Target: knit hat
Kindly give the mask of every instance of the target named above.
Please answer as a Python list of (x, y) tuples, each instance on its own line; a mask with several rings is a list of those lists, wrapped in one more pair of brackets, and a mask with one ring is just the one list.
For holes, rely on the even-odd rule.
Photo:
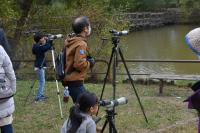
[(198, 55), (200, 55), (200, 28), (196, 28), (192, 30), (185, 36), (186, 45), (187, 44), (188, 45), (190, 49)]

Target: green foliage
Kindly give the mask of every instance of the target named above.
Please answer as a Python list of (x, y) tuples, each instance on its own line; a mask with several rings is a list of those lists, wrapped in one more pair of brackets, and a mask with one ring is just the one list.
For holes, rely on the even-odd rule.
[[(171, 7), (175, 7), (194, 8), (199, 8), (200, 4), (199, 0), (122, 0), (100, 0), (102, 1), (94, 0), (75, 0), (77, 1), (71, 0), (42, 0), (44, 1), (38, 0), (34, 0), (35, 6), (41, 7), (42, 6), (49, 6), (50, 8), (47, 9), (52, 9), (51, 7), (55, 7), (54, 8), (52, 11), (56, 9), (56, 11), (60, 11), (60, 14), (67, 11), (72, 10), (78, 10), (74, 12), (80, 12), (77, 14), (82, 14), (88, 11), (85, 10), (91, 11), (89, 10), (91, 9), (96, 9), (93, 13), (96, 13), (97, 9), (100, 10), (99, 12), (112, 13), (112, 11), (140, 11), (159, 10), (165, 8)], [(22, 0), (16, 0), (18, 1), (12, 0), (1, 0), (0, 2), (1, 6), (0, 11), (0, 17), (2, 18), (9, 17), (7, 18), (19, 16), (20, 11), (17, 7)], [(60, 10), (64, 8), (55, 8), (56, 7), (65, 7), (65, 10)]]
[(17, 10), (16, 3), (16, 1), (12, 0), (1, 0), (0, 3), (1, 6), (0, 11), (0, 18), (8, 19), (9, 18), (14, 18), (18, 17), (19, 13), (17, 12), (20, 10)]
[(179, 0), (179, 6), (181, 10), (185, 13), (185, 18), (186, 20), (191, 18), (190, 17), (190, 16), (195, 14), (199, 14), (198, 13), (200, 10), (200, 1), (198, 0)]
[[(196, 0), (100, 0), (102, 1), (96, 0), (42, 0), (44, 1), (38, 0), (33, 0), (33, 4), (30, 11), (26, 21), (25, 25), (23, 26), (24, 30), (28, 30), (37, 29), (45, 31), (47, 33), (61, 33), (66, 34), (71, 32), (71, 23), (74, 17), (82, 15), (89, 17), (92, 23), (92, 28), (93, 36), (97, 37), (97, 40), (91, 41), (96, 43), (89, 46), (96, 50), (91, 53), (97, 54), (99, 58), (107, 58), (110, 52), (112, 45), (99, 46), (96, 42), (100, 40), (99, 38), (105, 37), (111, 40), (111, 36), (108, 31), (114, 28), (118, 30), (122, 30), (128, 28), (128, 22), (124, 21), (126, 19), (120, 18), (120, 13), (124, 12), (135, 11), (154, 11), (161, 10), (164, 8), (172, 7), (176, 7), (180, 6), (186, 9), (195, 8), (195, 9), (199, 8), (200, 1)], [(7, 25), (8, 29), (16, 29), (16, 21), (6, 22), (7, 18), (13, 18), (16, 20), (19, 18), (21, 11), (19, 7), (20, 3), (26, 0), (1, 0), (0, 2), (1, 6), (0, 11), (0, 18), (4, 18), (4, 24)]]
[[(32, 24), (36, 25), (36, 27), (42, 27), (47, 32), (52, 32), (50, 33), (56, 32), (60, 32), (64, 34), (71, 32), (71, 23), (74, 17), (79, 16), (88, 16), (92, 24), (92, 26), (93, 38), (95, 35), (98, 39), (102, 37), (111, 37), (109, 32), (108, 31), (113, 28), (117, 29), (118, 30), (122, 30), (127, 27), (127, 22), (123, 21), (119, 21), (117, 16), (113, 15), (113, 14), (115, 10), (111, 11), (112, 10), (108, 11), (108, 1), (104, 0), (105, 1), (87, 0), (79, 0), (75, 1), (71, 0), (66, 1), (68, 2), (61, 2), (57, 1), (55, 2), (51, 5), (45, 5), (39, 6), (37, 2), (33, 5), (32, 10), (30, 14), (31, 18), (29, 20), (32, 26)], [(99, 55), (104, 55), (106, 56), (102, 56), (106, 58), (109, 53), (110, 55), (110, 51), (105, 49), (112, 49), (107, 47), (113, 46), (111, 45), (103, 47), (97, 49), (100, 50), (93, 53), (102, 53)], [(99, 44), (91, 46), (95, 49), (100, 46), (97, 45)], [(26, 25), (27, 27), (31, 27), (30, 25)], [(53, 29), (57, 29), (57, 31), (53, 31)]]
[[(35, 17), (43, 24), (45, 24), (45, 26), (53, 24), (52, 26), (47, 26), (50, 27), (55, 27), (59, 28), (60, 27), (64, 27), (61, 29), (65, 29), (63, 33), (67, 33), (71, 32), (71, 23), (74, 17), (79, 16), (88, 16), (92, 24), (92, 38), (96, 38), (94, 39), (89, 38), (88, 44), (91, 50), (92, 55), (99, 58), (103, 59), (107, 59), (107, 58), (110, 54), (112, 45), (110, 41), (109, 44), (101, 45), (102, 42), (101, 42), (100, 38), (105, 37), (111, 40), (111, 35), (109, 32), (109, 30), (114, 28), (118, 30), (122, 30), (126, 28), (127, 28), (127, 22), (123, 21), (119, 21), (117, 16), (113, 13), (117, 10), (108, 10), (109, 5), (107, 1), (85, 0), (81, 0), (73, 1), (68, 0), (65, 4), (57, 2), (56, 4), (55, 4), (51, 6), (47, 6), (40, 11), (40, 15), (35, 13)], [(98, 71), (96, 70), (103, 70), (98, 67), (92, 70), (96, 72)], [(57, 19), (53, 20), (52, 21), (52, 16), (53, 18), (55, 17)]]
[(180, 0), (180, 6), (186, 9), (188, 9), (195, 8), (193, 9), (198, 8), (200, 7), (200, 1), (198, 0)]
[(153, 0), (136, 0), (134, 1), (137, 6), (136, 5), (136, 10), (155, 10), (163, 7), (164, 3), (164, 1), (162, 0), (155, 0), (157, 1)]
[(120, 1), (122, 0), (110, 0), (110, 8), (120, 9), (126, 11), (152, 11), (159, 10), (165, 8), (172, 7), (176, 7), (177, 5), (177, 0), (126, 0)]

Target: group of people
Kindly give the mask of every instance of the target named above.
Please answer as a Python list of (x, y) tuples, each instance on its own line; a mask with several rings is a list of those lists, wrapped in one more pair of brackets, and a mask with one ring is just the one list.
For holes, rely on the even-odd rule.
[[(94, 58), (92, 58), (89, 54), (89, 49), (87, 45), (87, 38), (91, 33), (91, 27), (90, 23), (89, 18), (85, 16), (82, 16), (75, 19), (72, 24), (72, 28), (75, 34), (72, 36), (68, 36), (66, 40), (65, 39), (64, 49), (66, 50), (66, 54), (65, 75), (64, 79), (62, 82), (63, 86), (68, 86), (69, 92), (70, 95), (74, 103), (76, 102), (78, 95), (85, 91), (85, 88), (83, 84), (85, 76), (87, 72), (87, 70), (93, 66), (95, 62)], [(36, 59), (34, 64), (36, 72), (37, 72), (39, 83), (36, 99), (34, 100), (38, 101), (42, 101), (47, 98), (44, 94), (45, 76), (45, 70), (46, 66), (45, 53), (46, 52), (52, 48), (52, 41), (48, 41), (44, 34), (40, 32), (39, 32), (34, 35), (34, 39), (36, 43), (33, 45), (32, 52), (35, 55)]]
[[(61, 129), (60, 133), (94, 133), (100, 129), (96, 127), (96, 125), (92, 118), (92, 115), (96, 114), (98, 110), (98, 99), (96, 95), (86, 90), (84, 86), (84, 79), (89, 68), (93, 67), (95, 63), (95, 59), (89, 55), (89, 49), (87, 45), (87, 38), (91, 33), (91, 25), (88, 17), (82, 16), (77, 18), (72, 22), (72, 27), (74, 34), (70, 34), (65, 41), (63, 50), (67, 50), (63, 53), (66, 53), (65, 76), (61, 84), (66, 88), (67, 87), (69, 91), (69, 94), (73, 100), (74, 106), (72, 106), (69, 112), (69, 119), (65, 121)], [(38, 85), (37, 95), (36, 96), (35, 101), (38, 102), (44, 101), (47, 97), (44, 95), (45, 77), (45, 70), (46, 66), (45, 53), (52, 48), (52, 41), (50, 41), (45, 37), (43, 33), (39, 32), (34, 34), (34, 39), (35, 43), (32, 48), (32, 52), (36, 58), (34, 65), (36, 73), (37, 72), (39, 84)]]
[[(72, 106), (69, 112), (69, 118), (64, 123), (61, 129), (60, 133), (94, 133), (101, 130), (97, 130), (96, 125), (91, 116), (97, 113), (98, 109), (98, 100), (97, 96), (93, 93), (87, 92), (83, 84), (86, 73), (89, 68), (93, 67), (95, 60), (88, 54), (90, 53), (87, 44), (87, 38), (91, 33), (91, 25), (88, 17), (82, 16), (75, 19), (72, 24), (72, 29), (75, 34), (68, 36), (65, 41), (64, 48), (66, 56), (65, 72), (65, 76), (62, 82), (63, 86), (69, 88), (69, 94), (73, 100), (74, 106)], [(37, 72), (39, 80), (38, 92), (37, 93), (36, 101), (42, 101), (46, 98), (44, 95), (44, 87), (45, 77), (44, 70), (46, 66), (45, 57), (44, 53), (51, 48), (51, 42), (46, 42), (45, 36), (39, 33), (35, 35), (34, 39), (36, 43), (33, 47), (33, 52), (36, 56), (35, 69)], [(191, 47), (193, 43), (196, 48), (192, 48), (193, 51), (197, 49), (198, 55), (200, 55), (199, 48), (195, 39), (199, 37), (195, 37), (194, 33), (199, 36), (200, 30), (198, 29), (191, 32), (186, 36), (186, 43)], [(194, 94), (187, 99), (189, 103), (189, 108), (198, 109), (199, 115), (199, 91)], [(200, 89), (200, 80), (192, 87), (196, 90)], [(200, 120), (199, 121), (199, 133), (200, 131)], [(198, 30), (198, 34), (196, 33)], [(200, 119), (200, 114), (199, 118)]]
[[(73, 101), (74, 105), (70, 109), (69, 113), (69, 117), (64, 123), (59, 133), (94, 133), (102, 130), (97, 127), (91, 116), (96, 114), (98, 110), (98, 100), (97, 96), (93, 93), (87, 91), (84, 86), (84, 79), (88, 69), (94, 66), (95, 62), (95, 59), (89, 55), (89, 49), (87, 45), (87, 38), (91, 33), (91, 25), (88, 17), (82, 16), (77, 18), (72, 22), (72, 27), (74, 34), (67, 37), (65, 41), (64, 48), (66, 55), (65, 76), (62, 82), (62, 86), (69, 88), (69, 94)], [(0, 28), (0, 125), (1, 133), (13, 133), (12, 123), (13, 119), (12, 114), (15, 110), (13, 97), (16, 92), (16, 79), (11, 60), (6, 52), (3, 47), (6, 38), (4, 32)], [(52, 49), (52, 41), (48, 40), (43, 33), (39, 32), (34, 35), (34, 39), (35, 43), (32, 48), (32, 52), (36, 58), (34, 64), (35, 70), (37, 73), (39, 82), (38, 87), (37, 94), (35, 100), (37, 102), (42, 102), (48, 98), (44, 95), (45, 77), (45, 70), (46, 66), (45, 54), (48, 50)], [(193, 96), (186, 100), (192, 102)], [(199, 124), (199, 130), (200, 128), (200, 122)], [(199, 88), (199, 84), (197, 88)], [(199, 103), (198, 106), (199, 109)]]
[[(89, 50), (87, 44), (87, 38), (91, 33), (91, 25), (88, 17), (82, 16), (75, 19), (72, 24), (72, 28), (75, 34), (72, 36), (68, 36), (65, 42), (64, 48), (66, 51), (65, 77), (62, 83), (64, 87), (68, 87), (70, 95), (72, 99), (74, 104), (71, 108), (69, 112), (69, 118), (64, 123), (61, 129), (60, 133), (94, 133), (98, 130), (95, 123), (92, 118), (92, 115), (96, 114), (98, 110), (98, 99), (96, 95), (86, 90), (83, 84), (84, 83), (84, 79), (88, 69), (92, 67), (95, 63), (94, 58), (89, 55)], [(12, 63), (8, 55), (4, 49), (5, 41), (7, 41), (4, 31), (0, 29), (0, 125), (1, 133), (13, 133), (13, 129), (12, 124), (13, 119), (12, 115), (15, 109), (13, 96), (16, 92), (16, 78), (12, 64)], [(47, 99), (47, 96), (44, 95), (45, 79), (45, 69), (47, 65), (45, 58), (45, 54), (48, 50), (52, 49), (52, 41), (48, 40), (43, 33), (39, 32), (34, 34), (34, 39), (35, 43), (32, 48), (32, 52), (35, 56), (34, 68), (37, 74), (38, 78), (38, 86), (37, 93), (35, 99), (36, 102), (41, 102)]]

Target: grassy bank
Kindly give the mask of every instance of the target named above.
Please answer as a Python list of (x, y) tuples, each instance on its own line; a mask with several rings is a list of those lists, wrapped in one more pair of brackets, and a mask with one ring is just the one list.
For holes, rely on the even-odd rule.
[[(117, 106), (116, 109), (117, 115), (115, 121), (117, 129), (119, 133), (149, 133), (153, 132), (172, 133), (192, 133), (197, 132), (197, 120), (193, 119), (197, 116), (195, 110), (187, 110), (187, 104), (182, 102), (182, 101), (193, 92), (190, 89), (185, 87), (165, 86), (164, 90), (164, 94), (162, 96), (158, 95), (158, 85), (152, 85), (148, 86), (138, 85), (135, 86), (139, 95), (147, 116), (149, 123), (146, 123), (134, 92), (130, 84), (117, 84), (116, 93), (116, 98), (124, 96), (128, 98), (128, 104), (124, 105)], [(70, 98), (70, 102), (66, 104), (62, 104), (62, 107), (64, 115), (64, 119), (60, 119), (60, 112), (58, 104), (58, 100), (56, 91), (56, 87), (54, 82), (47, 82), (45, 92), (49, 98), (45, 102), (35, 103), (34, 101), (34, 97), (37, 85), (37, 82), (32, 90), (31, 94), (28, 98), (26, 106), (24, 104), (27, 96), (31, 85), (34, 81), (17, 81), (17, 93), (15, 97), (16, 110), (14, 114), (14, 127), (15, 133), (35, 133), (33, 132), (42, 133), (58, 133), (62, 125), (64, 120), (67, 118), (69, 109), (72, 104), (72, 100)], [(86, 84), (87, 89), (95, 93), (100, 96), (102, 89), (102, 84)], [(107, 84), (104, 93), (104, 99), (112, 99), (113, 87)], [(101, 107), (99, 116), (105, 114), (105, 108)], [(105, 118), (97, 124), (103, 125)], [(62, 99), (62, 86), (60, 84), (61, 95)]]

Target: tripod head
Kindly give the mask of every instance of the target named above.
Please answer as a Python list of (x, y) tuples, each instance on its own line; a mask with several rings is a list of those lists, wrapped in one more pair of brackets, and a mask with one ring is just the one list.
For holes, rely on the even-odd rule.
[(113, 29), (109, 31), (112, 35), (112, 42), (115, 46), (115, 47), (119, 44), (120, 40), (120, 36), (127, 35), (128, 35), (129, 31), (128, 30), (118, 31), (114, 29)]
[[(115, 113), (114, 107), (120, 105), (127, 104), (128, 101), (126, 97), (122, 97), (120, 98), (119, 98), (115, 100), (103, 100), (99, 101), (99, 105), (105, 107), (106, 107), (106, 115), (103, 116), (103, 117), (105, 116), (106, 118), (106, 120), (101, 131), (101, 133), (103, 133), (104, 130), (108, 122), (109, 126), (109, 133), (117, 133), (117, 130), (115, 126), (114, 119), (115, 115), (117, 115), (117, 113)], [(101, 120), (102, 116), (101, 118), (98, 118), (96, 121), (96, 123)]]
[(113, 29), (108, 32), (112, 33), (115, 37), (116, 36), (128, 35), (129, 31), (128, 30), (118, 31), (114, 29)]

